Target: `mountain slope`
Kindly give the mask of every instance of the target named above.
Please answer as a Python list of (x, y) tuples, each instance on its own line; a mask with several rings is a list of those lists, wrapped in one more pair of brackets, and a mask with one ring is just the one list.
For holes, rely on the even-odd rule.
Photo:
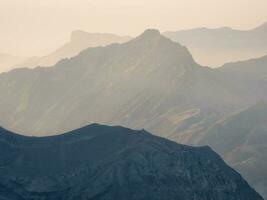
[(225, 75), (230, 76), (231, 74), (240, 75), (238, 76), (245, 78), (243, 79), (255, 80), (266, 81), (267, 79), (267, 66), (266, 68), (267, 60), (267, 55), (264, 56), (259, 58), (236, 62), (227, 63), (221, 67), (219, 68), (217, 68), (217, 70), (223, 73), (225, 73)]
[(88, 33), (83, 31), (77, 30), (72, 32), (71, 36), (70, 41), (63, 46), (56, 50), (50, 54), (42, 57), (33, 57), (15, 66), (18, 67), (27, 67), (48, 66), (52, 66), (62, 59), (67, 58), (69, 58), (75, 56), (81, 52), (82, 51), (90, 47), (105, 46), (114, 43), (123, 43), (129, 41), (131, 38), (127, 36), (120, 36), (112, 34), (104, 33)]
[(224, 81), (229, 83), (230, 84), (234, 85), (234, 87), (238, 89), (243, 91), (243, 93), (247, 93), (247, 98), (254, 98), (254, 96), (257, 96), (258, 100), (267, 99), (267, 92), (266, 94), (267, 88), (267, 56), (263, 56), (263, 57), (248, 60), (244, 61), (228, 63), (221, 67), (216, 69), (217, 72), (219, 76), (224, 78)]
[(205, 65), (217, 67), (229, 62), (249, 59), (266, 55), (267, 53), (267, 40), (266, 36), (267, 32), (267, 23), (265, 23), (260, 26), (254, 29), (244, 31), (231, 29), (232, 28), (224, 27), (215, 29), (201, 28), (194, 29), (190, 30), (185, 30), (174, 32), (167, 32), (163, 35), (188, 47), (191, 52), (198, 63)]
[(1, 151), (0, 164), (0, 186), (0, 199), (10, 199), (14, 200), (33, 199), (51, 200), (56, 199), (92, 199), (96, 200), (121, 199), (135, 200), (150, 199), (205, 200), (217, 199), (224, 200), (263, 200), (244, 180), (240, 175), (226, 165), (220, 157), (207, 147), (195, 148), (174, 143), (164, 139), (153, 136), (145, 131), (136, 131), (120, 127), (110, 127), (94, 124), (62, 135), (42, 138), (28, 137), (17, 135), (0, 128), (0, 147)]
[(199, 144), (204, 145), (209, 145), (217, 152), (232, 166), (242, 174), (249, 182), (252, 185), (267, 199), (267, 175), (266, 171), (267, 161), (267, 143), (266, 145), (267, 137), (267, 105), (265, 102), (261, 102), (241, 112), (231, 116), (217, 123), (212, 127), (210, 128), (202, 139)]
[[(117, 124), (137, 129), (144, 128), (156, 134), (182, 143), (193, 144), (198, 144), (205, 134), (207, 129), (223, 116), (246, 108), (262, 99), (267, 100), (265, 79), (266, 71), (264, 67), (264, 58), (257, 59), (256, 63), (261, 63), (257, 69), (257, 74), (250, 73), (246, 76), (240, 73), (242, 67), (235, 72), (228, 73), (229, 69), (213, 69), (197, 65), (188, 50), (184, 47), (164, 37), (157, 30), (148, 30), (140, 36), (124, 44), (115, 44), (104, 47), (90, 48), (70, 59), (64, 59), (51, 68), (17, 69), (0, 75), (0, 114), (0, 123), (9, 129), (25, 134), (38, 136), (45, 135), (51, 135), (71, 130), (94, 122), (112, 125)], [(254, 65), (248, 65), (248, 70), (254, 71)], [(252, 168), (257, 169), (253, 164)], [(233, 68), (237, 67), (233, 64)]]
[(0, 75), (0, 92), (5, 98), (0, 99), (0, 112), (3, 114), (0, 121), (6, 128), (27, 134), (52, 134), (77, 128), (92, 122), (107, 124), (118, 124), (133, 128), (144, 128), (167, 137), (166, 132), (170, 134), (176, 133), (178, 128), (184, 120), (200, 114), (199, 120), (211, 115), (216, 119), (217, 112), (224, 112), (239, 108), (257, 100), (257, 96), (253, 99), (248, 99), (245, 92), (240, 93), (231, 85), (225, 84), (223, 77), (218, 77), (217, 71), (202, 67), (195, 63), (191, 55), (186, 48), (164, 37), (157, 30), (148, 30), (140, 36), (124, 44), (116, 44), (105, 47), (91, 48), (70, 59), (63, 60), (51, 68), (19, 69)]

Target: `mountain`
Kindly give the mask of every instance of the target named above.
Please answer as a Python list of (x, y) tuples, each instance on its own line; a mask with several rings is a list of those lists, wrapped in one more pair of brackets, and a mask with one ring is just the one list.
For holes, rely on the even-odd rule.
[(199, 66), (185, 47), (164, 37), (156, 30), (147, 30), (140, 36), (124, 44), (115, 44), (104, 47), (91, 48), (70, 59), (64, 59), (51, 68), (19, 69), (0, 75), (0, 92), (5, 98), (0, 99), (0, 123), (9, 129), (27, 134), (35, 134), (44, 135), (67, 131), (94, 122), (105, 124), (118, 124), (133, 128), (144, 128), (157, 134), (167, 137), (166, 133), (174, 135), (185, 120), (197, 117), (194, 124), (199, 124), (208, 117), (212, 121), (217, 119), (221, 112), (230, 112), (234, 109), (240, 109), (259, 100), (257, 95), (252, 95), (253, 99), (248, 97), (247, 91), (224, 82), (224, 77), (220, 76), (220, 72), (206, 67)]
[[(265, 78), (267, 74), (264, 65), (265, 57), (250, 61), (244, 61), (240, 68), (238, 63), (230, 63), (220, 69), (214, 69), (200, 66), (195, 62), (187, 48), (163, 36), (156, 30), (148, 30), (139, 36), (128, 42), (121, 44), (114, 44), (103, 47), (89, 48), (72, 58), (62, 60), (52, 67), (47, 68), (39, 67), (32, 69), (23, 68), (0, 74), (0, 122), (5, 127), (13, 131), (27, 135), (42, 136), (52, 135), (81, 127), (91, 123), (98, 123), (112, 125), (116, 124), (136, 129), (145, 129), (159, 136), (171, 139), (180, 143), (198, 145), (199, 141), (204, 137), (208, 129), (223, 117), (246, 108), (257, 103), (260, 99), (267, 100)], [(241, 74), (243, 66), (248, 66), (243, 69), (249, 72), (245, 75)], [(248, 73), (255, 69), (257, 73)], [(256, 170), (257, 166), (252, 166)]]
[(0, 73), (6, 71), (10, 70), (13, 67), (24, 60), (26, 59), (24, 58), (14, 56), (4, 53), (0, 53)]
[(41, 57), (33, 57), (24, 61), (24, 62), (18, 64), (17, 67), (28, 67), (47, 66), (51, 66), (55, 64), (60, 60), (65, 58), (69, 58), (75, 56), (81, 52), (82, 51), (90, 47), (105, 46), (114, 43), (123, 43), (130, 40), (131, 38), (127, 36), (120, 36), (112, 34), (106, 33), (90, 33), (79, 30), (77, 30), (72, 32), (71, 37), (69, 42), (64, 45), (48, 55)]
[(217, 69), (223, 73), (228, 76), (231, 74), (233, 74), (237, 75), (237, 74), (244, 79), (251, 80), (255, 80), (266, 81), (267, 79), (267, 69), (266, 65), (267, 61), (267, 55), (264, 56), (259, 58), (236, 62), (227, 63), (221, 67)]
[(267, 123), (267, 102), (260, 102), (258, 104), (238, 113), (228, 117), (218, 122), (210, 128), (199, 143), (201, 145), (209, 145), (224, 158), (226, 162), (232, 166), (242, 174), (249, 183), (255, 187), (257, 191), (261, 193), (267, 199), (267, 175), (266, 171), (267, 161)]
[[(176, 89), (179, 81), (178, 76), (184, 76), (185, 72), (191, 68), (201, 69), (193, 60), (189, 52), (183, 47), (161, 36), (158, 31), (148, 30), (140, 36), (129, 42), (121, 45), (116, 44), (104, 47), (91, 48), (70, 59), (62, 60), (53, 67), (49, 68), (19, 69), (0, 75), (0, 90), (5, 97), (0, 100), (0, 107), (1, 113), (5, 113), (0, 119), (2, 124), (10, 129), (27, 134), (35, 133), (44, 134), (48, 134), (62, 132), (77, 128), (92, 122), (96, 122), (106, 124), (112, 120), (114, 124), (121, 119), (128, 120), (136, 124), (140, 123), (146, 116), (141, 114), (143, 108), (151, 104), (150, 109), (153, 104), (145, 101), (156, 101), (158, 105), (162, 99), (167, 91), (163, 88), (169, 87), (172, 90)], [(135, 104), (140, 104), (140, 108), (135, 111)], [(126, 114), (134, 116), (126, 118)], [(136, 126), (130, 126), (132, 129)], [(181, 81), (180, 85), (184, 83)]]
[(249, 59), (263, 56), (267, 54), (267, 38), (265, 37), (267, 33), (267, 23), (265, 23), (260, 26), (256, 28), (248, 30), (237, 30), (227, 27), (217, 28), (213, 29), (205, 28), (200, 28), (188, 30), (184, 30), (173, 32), (168, 32), (164, 33), (165, 36), (184, 45), (188, 47), (190, 51), (193, 55), (197, 62), (203, 65), (217, 67), (229, 62)]
[(258, 98), (258, 101), (263, 99), (267, 99), (267, 93), (264, 91), (267, 91), (267, 56), (264, 56), (259, 58), (236, 62), (228, 63), (219, 68), (216, 69), (222, 78), (223, 76), (226, 83), (227, 82), (232, 84), (237, 88), (239, 88), (239, 90), (242, 90), (247, 93), (247, 98), (254, 98), (255, 94)]
[(57, 200), (88, 199), (101, 200), (118, 199), (138, 200), (144, 199), (148, 200), (152, 199), (203, 200), (219, 199), (224, 200), (263, 200), (246, 182), (239, 174), (225, 164), (219, 156), (208, 147), (193, 147), (181, 145), (152, 135), (144, 130), (136, 131), (121, 127), (111, 127), (94, 124), (57, 136), (39, 138), (17, 135), (4, 129), (0, 128), (0, 147), (1, 151), (0, 164), (0, 199), (22, 200), (27, 199)]

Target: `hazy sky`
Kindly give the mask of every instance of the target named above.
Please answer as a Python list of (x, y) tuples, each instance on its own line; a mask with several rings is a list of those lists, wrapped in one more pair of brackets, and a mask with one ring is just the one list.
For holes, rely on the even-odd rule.
[(148, 28), (156, 28), (162, 31), (171, 30), (176, 30), (203, 26), (208, 27), (229, 26), (239, 29), (248, 29), (259, 25), (267, 20), (267, 0), (0, 0), (0, 52), (4, 52), (22, 56), (31, 55), (40, 55), (45, 54), (68, 40), (72, 30), (79, 29), (91, 32), (107, 32), (116, 33), (124, 35), (136, 35)]

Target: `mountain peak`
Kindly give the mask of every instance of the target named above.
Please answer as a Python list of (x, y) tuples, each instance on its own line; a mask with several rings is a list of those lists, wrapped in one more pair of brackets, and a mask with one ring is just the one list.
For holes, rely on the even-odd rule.
[(155, 29), (148, 29), (144, 31), (139, 37), (140, 38), (157, 38), (162, 37), (161, 32), (160, 34), (159, 30)]
[(82, 36), (89, 34), (87, 32), (80, 30), (75, 30), (71, 32), (71, 41), (75, 41), (76, 40), (81, 38), (79, 37), (84, 37)]
[(153, 35), (151, 36), (156, 35), (160, 35), (160, 31), (156, 29), (146, 29), (143, 33), (143, 35), (151, 35), (149, 36)]

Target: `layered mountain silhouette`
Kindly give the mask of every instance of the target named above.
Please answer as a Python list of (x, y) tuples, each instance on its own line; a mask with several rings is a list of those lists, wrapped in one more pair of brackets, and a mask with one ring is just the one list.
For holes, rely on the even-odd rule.
[[(235, 63), (229, 63), (221, 68), (215, 69), (200, 66), (195, 62), (187, 48), (164, 37), (156, 30), (147, 30), (137, 38), (122, 44), (114, 44), (103, 47), (89, 48), (72, 58), (62, 60), (52, 67), (48, 68), (38, 67), (34, 69), (17, 69), (0, 75), (0, 94), (5, 98), (0, 98), (0, 123), (8, 129), (28, 135), (38, 136), (55, 134), (75, 129), (94, 122), (111, 125), (117, 124), (136, 129), (144, 128), (160, 136), (172, 139), (185, 144), (198, 144), (214, 124), (223, 117), (256, 104), (260, 99), (267, 100), (266, 85), (266, 57)], [(253, 170), (257, 170), (257, 165), (252, 165)], [(252, 170), (246, 178), (254, 174)], [(252, 184), (257, 183), (248, 179)]]
[(189, 30), (185, 30), (173, 32), (167, 32), (163, 34), (175, 41), (187, 46), (194, 56), (197, 62), (203, 65), (214, 66), (214, 67), (223, 65), (225, 63), (233, 61), (237, 61), (263, 56), (267, 54), (267, 40), (266, 36), (267, 32), (267, 23), (265, 23), (260, 26), (256, 28), (249, 30), (237, 30), (227, 27), (217, 28), (213, 29), (203, 28), (198, 28)]
[(10, 199), (15, 200), (32, 199), (39, 200), (82, 199), (106, 200), (111, 199), (124, 200), (153, 199), (167, 200), (171, 199), (204, 200), (218, 199), (225, 200), (263, 200), (246, 182), (239, 174), (225, 164), (219, 156), (208, 147), (193, 147), (181, 145), (152, 135), (145, 131), (136, 131), (121, 127), (111, 127), (94, 124), (58, 136), (46, 137), (41, 138), (21, 136), (0, 128), (0, 148), (1, 152), (0, 161), (0, 199)]
[[(239, 73), (232, 73), (226, 77), (227, 70), (220, 70), (202, 67), (195, 63), (189, 51), (184, 47), (164, 37), (156, 30), (147, 30), (140, 36), (124, 44), (115, 44), (105, 47), (91, 48), (70, 59), (64, 59), (51, 68), (19, 69), (0, 75), (0, 92), (4, 97), (0, 102), (0, 111), (2, 115), (0, 121), (4, 126), (16, 131), (28, 134), (50, 134), (67, 131), (87, 124), (91, 122), (97, 122), (105, 124), (119, 124), (134, 128), (145, 128), (158, 134), (175, 134), (183, 121), (189, 118), (199, 116), (196, 123), (210, 116), (215, 119), (219, 113), (231, 112), (235, 109), (241, 109), (249, 105), (253, 105), (260, 99), (265, 99), (264, 87), (259, 87), (257, 79), (249, 82), (245, 78), (240, 85)], [(256, 90), (247, 90), (248, 85)]]
[[(175, 31), (177, 32), (169, 31), (164, 33), (165, 36), (188, 47), (190, 51), (193, 55), (197, 62), (208, 66), (217, 67), (229, 62), (243, 60), (263, 56), (267, 54), (267, 40), (265, 36), (267, 33), (267, 23), (265, 23), (260, 26), (250, 30), (237, 30), (227, 27), (211, 29), (207, 28), (199, 28), (187, 30)], [(106, 33), (90, 33), (80, 30), (76, 30), (71, 33), (70, 41), (61, 47), (47, 55), (40, 57), (22, 58), (5, 54), (0, 54), (0, 72), (7, 71), (14, 68), (27, 67), (31, 68), (39, 66), (54, 66), (60, 59), (69, 58), (75, 56), (82, 51), (90, 47), (105, 46), (114, 43), (123, 43), (128, 41), (133, 38), (129, 36), (122, 36)]]
[(78, 54), (82, 51), (90, 47), (105, 46), (114, 43), (123, 43), (130, 40), (131, 38), (132, 37), (124, 36), (119, 36), (114, 34), (104, 33), (89, 33), (84, 31), (78, 30), (72, 32), (71, 37), (69, 42), (64, 45), (48, 55), (41, 57), (33, 57), (26, 60), (16, 65), (15, 67), (28, 67), (30, 68), (40, 66), (52, 66), (56, 64), (59, 60), (66, 58), (70, 58), (77, 55)]

